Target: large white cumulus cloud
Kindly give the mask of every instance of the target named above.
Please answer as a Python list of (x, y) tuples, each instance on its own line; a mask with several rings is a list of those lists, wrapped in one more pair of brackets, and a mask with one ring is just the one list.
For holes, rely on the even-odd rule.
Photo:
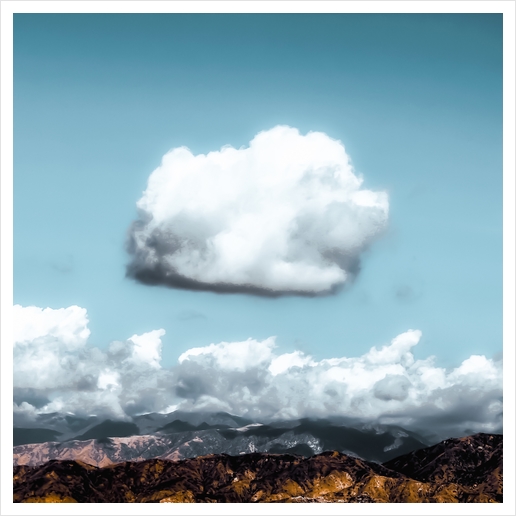
[(39, 338), (52, 338), (66, 346), (80, 346), (84, 344), (89, 336), (88, 321), (86, 309), (74, 305), (74, 306), (54, 310), (49, 308), (43, 309), (35, 306), (23, 307), (16, 305), (13, 308), (14, 315), (13, 319), (14, 327), (14, 342), (18, 345), (23, 345), (23, 343), (35, 341)]
[(88, 327), (87, 311), (83, 308), (76, 306), (54, 310), (49, 308), (42, 309), (34, 306), (24, 307), (16, 304), (13, 309), (14, 351), (14, 372), (15, 386), (22, 387), (31, 387), (36, 382), (52, 388), (67, 385), (74, 377), (73, 366), (80, 367), (78, 363), (80, 352), (85, 345), (90, 334)]
[(286, 354), (275, 353), (275, 343), (273, 337), (261, 342), (250, 340), (230, 346), (241, 346), (247, 356), (254, 347), (258, 358), (255, 362), (248, 360), (244, 371), (239, 358), (233, 363), (219, 360), (230, 350), (227, 342), (195, 349), (182, 355), (177, 375), (183, 383), (182, 396), (186, 398), (182, 407), (223, 410), (258, 417), (296, 418), (302, 416), (324, 417), (340, 415), (362, 420), (390, 423), (441, 436), (478, 431), (495, 431), (501, 428), (502, 364), (475, 354), (454, 369), (446, 370), (435, 365), (433, 357), (422, 360), (415, 360), (412, 349), (421, 339), (421, 331), (410, 330), (392, 339), (389, 344), (373, 348), (363, 356), (334, 358), (317, 361), (299, 351)]
[(30, 405), (42, 412), (66, 411), (77, 412), (83, 415), (102, 414), (125, 418), (133, 405), (139, 401), (146, 390), (155, 390), (160, 379), (161, 339), (165, 332), (161, 329), (138, 335), (134, 335), (124, 342), (114, 341), (106, 351), (87, 345), (89, 335), (87, 311), (83, 308), (73, 306), (63, 309), (40, 308), (32, 306), (26, 307), (14, 305), (14, 340), (13, 369), (16, 411), (32, 411)]
[(318, 131), (302, 135), (296, 128), (278, 126), (256, 135), (247, 148), (224, 147), (219, 151), (195, 155), (186, 147), (175, 148), (164, 156), (161, 164), (149, 177), (147, 188), (136, 205), (141, 218), (131, 226), (129, 250), (133, 257), (127, 273), (139, 281), (183, 288), (246, 292), (276, 295), (283, 293), (314, 294), (326, 293), (349, 280), (358, 272), (361, 252), (385, 229), (388, 216), (388, 201), (386, 193), (361, 189), (362, 179), (355, 175), (343, 144)]
[(64, 411), (86, 416), (93, 414), (106, 417), (127, 418), (134, 414), (172, 410), (222, 410), (261, 419), (343, 416), (363, 421), (396, 424), (439, 438), (481, 431), (500, 431), (502, 410), (502, 363), (474, 354), (455, 368), (447, 370), (436, 366), (433, 357), (418, 361), (411, 352), (421, 338), (421, 331), (410, 330), (358, 357), (342, 357), (317, 360), (301, 352), (280, 353), (274, 337), (259, 341), (252, 338), (242, 342), (224, 342), (191, 349), (179, 356), (177, 365), (169, 369), (161, 367), (161, 339), (165, 330), (157, 330), (114, 342), (104, 351), (87, 344), (87, 313), (78, 307), (56, 310), (16, 306), (15, 325), (21, 325), (36, 313), (37, 329), (17, 330), (14, 357), (15, 418), (29, 420), (37, 414)]

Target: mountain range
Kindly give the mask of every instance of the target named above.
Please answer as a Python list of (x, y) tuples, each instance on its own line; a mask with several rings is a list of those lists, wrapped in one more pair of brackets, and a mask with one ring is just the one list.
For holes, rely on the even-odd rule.
[(308, 418), (261, 423), (222, 412), (201, 414), (175, 411), (169, 414), (148, 414), (136, 417), (131, 421), (99, 421), (95, 417), (84, 420), (68, 415), (47, 415), (43, 422), (47, 427), (24, 428), (16, 427), (14, 433), (13, 461), (15, 465), (35, 466), (51, 460), (78, 460), (94, 466), (105, 466), (113, 463), (153, 459), (176, 460), (212, 454), (238, 455), (257, 452), (273, 454), (287, 453), (308, 457), (327, 451), (336, 451), (366, 460), (381, 463), (403, 454), (434, 444), (421, 436), (397, 426), (359, 423), (344, 419), (312, 419)]
[(503, 502), (503, 436), (495, 434), (477, 434), (469, 437), (448, 439), (435, 445), (409, 452), (381, 464), (364, 460), (335, 451), (328, 451), (307, 457), (291, 454), (254, 453), (234, 455), (222, 454), (202, 456), (178, 461), (156, 459), (126, 462), (99, 467), (77, 460), (51, 460), (36, 466), (19, 465), (14, 467), (14, 501), (27, 503), (66, 502), (98, 503), (109, 502), (171, 503), (178, 502), (346, 502), (363, 503), (386, 502)]

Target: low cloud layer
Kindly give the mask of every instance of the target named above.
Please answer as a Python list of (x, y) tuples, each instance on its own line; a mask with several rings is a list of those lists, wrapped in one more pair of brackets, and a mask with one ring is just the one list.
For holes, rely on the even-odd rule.
[(167, 370), (161, 366), (161, 338), (165, 332), (161, 329), (112, 343), (106, 351), (88, 345), (87, 311), (75, 306), (58, 310), (16, 306), (14, 358), (15, 424), (27, 426), (41, 413), (70, 412), (80, 416), (94, 415), (122, 419), (141, 413), (171, 411), (177, 409), (195, 411), (223, 411), (260, 419), (343, 416), (370, 422), (395, 424), (440, 438), (483, 431), (500, 431), (502, 423), (502, 363), (479, 355), (470, 356), (454, 369), (446, 370), (435, 365), (432, 357), (416, 361), (412, 351), (421, 338), (421, 331), (409, 330), (382, 346), (373, 347), (362, 356), (333, 358), (318, 361), (300, 351), (281, 354), (273, 337), (260, 341), (251, 339), (241, 342), (224, 342), (191, 349), (179, 356), (177, 365)]
[(140, 282), (180, 288), (221, 292), (241, 292), (273, 296), (284, 294), (317, 295), (331, 292), (350, 281), (359, 271), (361, 254), (386, 228), (389, 207), (386, 193), (361, 189), (362, 179), (355, 175), (343, 144), (318, 131), (302, 136), (296, 128), (278, 126), (256, 135), (247, 148), (224, 147), (219, 151), (194, 156), (187, 147), (175, 148), (165, 155), (160, 166), (150, 174), (147, 187), (137, 204), (139, 219), (130, 227), (128, 250), (132, 257), (126, 273)]

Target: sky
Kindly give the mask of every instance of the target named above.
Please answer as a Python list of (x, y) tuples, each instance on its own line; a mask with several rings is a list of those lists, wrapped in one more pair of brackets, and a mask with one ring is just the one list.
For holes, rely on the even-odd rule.
[[(502, 16), (498, 14), (238, 15), (14, 15), (14, 197), (15, 409), (29, 417), (41, 410), (110, 411), (118, 417), (151, 410), (216, 408), (261, 417), (355, 413), (367, 418), (390, 417), (404, 424), (464, 410), (463, 420), (443, 423), (446, 432), (498, 426), (501, 407), (502, 295)], [(486, 408), (474, 425), (470, 420), (478, 405), (463, 405), (472, 396)]]

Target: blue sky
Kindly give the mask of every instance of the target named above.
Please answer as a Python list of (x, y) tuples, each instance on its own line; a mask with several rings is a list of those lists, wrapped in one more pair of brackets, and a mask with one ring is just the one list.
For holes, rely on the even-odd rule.
[[(502, 348), (502, 15), (18, 15), (14, 20), (14, 303), (56, 308), (78, 305), (88, 310), (91, 343), (102, 348), (110, 342), (163, 327), (163, 365), (172, 365), (185, 350), (214, 343), (277, 336), (277, 346), (284, 352), (300, 350), (318, 359), (360, 355), (410, 329), (421, 329), (423, 337), (414, 351), (416, 357), (435, 355), (439, 366), (454, 366), (475, 353), (493, 358)], [(298, 128), (301, 134), (317, 130), (341, 141), (368, 189), (389, 193), (389, 229), (362, 257), (362, 269), (353, 285), (333, 296), (264, 298), (245, 294), (221, 294), (145, 286), (125, 277), (127, 233), (148, 178), (168, 150), (185, 145), (195, 154), (218, 150), (227, 143), (236, 148), (248, 145), (255, 135), (279, 124)]]

